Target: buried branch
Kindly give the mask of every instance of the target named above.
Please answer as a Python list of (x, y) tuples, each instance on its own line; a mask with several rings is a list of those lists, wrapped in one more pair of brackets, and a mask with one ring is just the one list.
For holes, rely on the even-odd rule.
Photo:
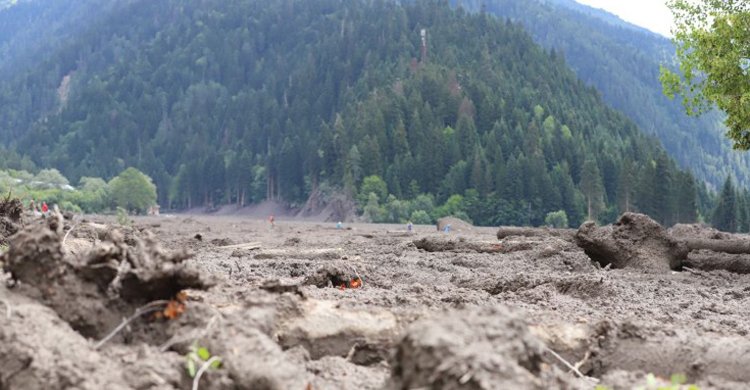
[[(600, 381), (596, 378), (590, 377), (585, 375), (580, 372), (578, 368), (567, 361), (564, 358), (548, 347), (544, 347), (545, 351), (549, 353), (573, 372), (580, 378), (590, 381), (594, 383), (598, 383)], [(585, 356), (584, 362), (586, 358)]]
[(204, 362), (198, 370), (193, 381), (192, 386), (192, 390), (198, 390), (200, 380), (203, 374), (213, 365), (220, 362), (220, 358), (216, 356), (212, 356), (211, 358)]
[(170, 303), (166, 300), (157, 300), (149, 303), (136, 309), (133, 315), (123, 320), (121, 324), (119, 325), (111, 332), (94, 346), (94, 349), (98, 349), (102, 346), (112, 338), (131, 322), (143, 315), (162, 310)]

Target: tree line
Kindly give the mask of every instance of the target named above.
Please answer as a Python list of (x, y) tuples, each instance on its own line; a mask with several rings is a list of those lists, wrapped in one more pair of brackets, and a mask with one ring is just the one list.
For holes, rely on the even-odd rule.
[[(374, 221), (402, 221), (409, 218), (433, 219), (449, 209), (481, 225), (543, 225), (550, 215), (564, 213), (570, 227), (590, 217), (608, 223), (624, 210), (646, 211), (662, 223), (691, 222), (709, 213), (707, 188), (675, 165), (652, 137), (646, 136), (628, 119), (605, 105), (597, 92), (577, 79), (560, 55), (537, 46), (521, 26), (483, 14), (469, 14), (440, 0), (421, 0), (412, 2), (323, 0), (263, 2), (242, 0), (168, 1), (128, 1), (55, 50), (47, 61), (0, 87), (0, 136), (13, 140), (5, 154), (19, 153), (9, 162), (56, 167), (75, 181), (83, 177), (111, 177), (131, 165), (149, 174), (158, 188), (158, 202), (169, 209), (228, 204), (246, 205), (268, 199), (299, 205), (322, 187), (335, 188), (359, 200), (360, 211)], [(367, 191), (366, 178), (378, 179), (386, 185), (373, 192)], [(424, 48), (421, 31), (427, 32)]]

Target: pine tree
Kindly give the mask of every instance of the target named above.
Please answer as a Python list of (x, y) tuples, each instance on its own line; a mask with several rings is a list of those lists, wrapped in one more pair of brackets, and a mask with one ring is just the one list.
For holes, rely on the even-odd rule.
[(728, 176), (725, 182), (715, 209), (713, 214), (712, 225), (717, 229), (728, 232), (736, 232), (738, 227), (738, 207), (736, 190), (735, 190), (731, 176)]
[(581, 190), (586, 198), (587, 206), (587, 216), (588, 220), (594, 220), (601, 209), (603, 205), (603, 198), (604, 192), (602, 180), (599, 169), (595, 159), (589, 159), (585, 161), (582, 169), (580, 186)]

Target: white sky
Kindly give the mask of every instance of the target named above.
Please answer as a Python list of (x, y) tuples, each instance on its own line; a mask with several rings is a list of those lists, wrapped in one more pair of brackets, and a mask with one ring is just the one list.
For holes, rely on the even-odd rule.
[(670, 37), (671, 35), (670, 30), (672, 26), (672, 14), (665, 4), (666, 0), (576, 0), (577, 2), (597, 8), (603, 9), (617, 15), (623, 20), (648, 29), (657, 33)]

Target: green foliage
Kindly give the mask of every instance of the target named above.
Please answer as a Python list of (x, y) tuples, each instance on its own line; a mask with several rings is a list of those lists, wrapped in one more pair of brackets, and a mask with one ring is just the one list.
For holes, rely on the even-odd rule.
[(8, 245), (6, 244), (0, 244), (0, 255), (1, 255), (6, 251), (8, 250)]
[(185, 355), (186, 363), (186, 371), (191, 378), (195, 377), (199, 368), (204, 364), (213, 358), (214, 359), (208, 368), (212, 369), (220, 369), (222, 364), (221, 358), (212, 356), (208, 349), (200, 346), (197, 343), (192, 345), (190, 351)]
[(750, 4), (744, 0), (670, 0), (667, 4), (672, 10), (675, 20), (674, 38), (679, 66), (679, 72), (666, 67), (661, 68), (661, 78), (665, 94), (672, 98), (677, 94), (682, 95), (682, 100), (686, 110), (690, 115), (703, 113), (711, 109), (714, 103), (727, 114), (725, 123), (729, 129), (727, 135), (734, 143), (735, 149), (750, 150), (750, 112), (747, 108), (750, 103), (750, 85), (746, 82), (750, 74), (750, 59), (747, 54), (750, 50)]
[(735, 189), (731, 177), (727, 177), (713, 213), (711, 223), (717, 229), (728, 232), (738, 232), (740, 212), (739, 211), (738, 195)]
[(365, 177), (360, 187), (359, 196), (359, 202), (363, 205), (368, 203), (370, 198), (371, 193), (376, 195), (378, 201), (382, 202), (386, 201), (388, 194), (388, 190), (387, 185), (383, 179), (376, 175), (370, 175), (372, 176)]
[(152, 183), (151, 178), (136, 169), (131, 167), (127, 169), (114, 178), (109, 183), (109, 188), (112, 201), (117, 207), (136, 212), (145, 212), (150, 207), (156, 204), (157, 197), (156, 186)]
[(427, 212), (423, 210), (416, 210), (412, 212), (410, 219), (414, 224), (428, 225), (433, 223), (433, 220)]
[[(486, 13), (520, 22), (541, 45), (557, 54), (558, 61), (564, 59), (584, 82), (593, 86), (600, 92), (604, 101), (633, 120), (642, 130), (659, 138), (671, 157), (677, 161), (680, 167), (689, 168), (699, 180), (709, 182), (711, 188), (720, 189), (724, 177), (730, 173), (736, 178), (739, 186), (746, 187), (750, 185), (750, 155), (733, 153), (731, 142), (724, 136), (728, 129), (722, 124), (723, 116), (715, 110), (698, 118), (688, 116), (682, 106), (664, 96), (662, 86), (658, 81), (660, 63), (676, 71), (674, 57), (667, 55), (675, 52), (675, 46), (666, 38), (626, 23), (610, 14), (570, 1), (460, 0), (461, 7), (477, 13), (484, 7)], [(688, 2), (700, 3), (704, 0)]]
[(568, 218), (566, 212), (563, 210), (559, 210), (557, 211), (548, 213), (545, 218), (545, 225), (556, 228), (568, 228)]
[(131, 225), (131, 221), (128, 214), (127, 210), (121, 207), (117, 207), (116, 210), (116, 217), (117, 223), (121, 226), (129, 226)]

